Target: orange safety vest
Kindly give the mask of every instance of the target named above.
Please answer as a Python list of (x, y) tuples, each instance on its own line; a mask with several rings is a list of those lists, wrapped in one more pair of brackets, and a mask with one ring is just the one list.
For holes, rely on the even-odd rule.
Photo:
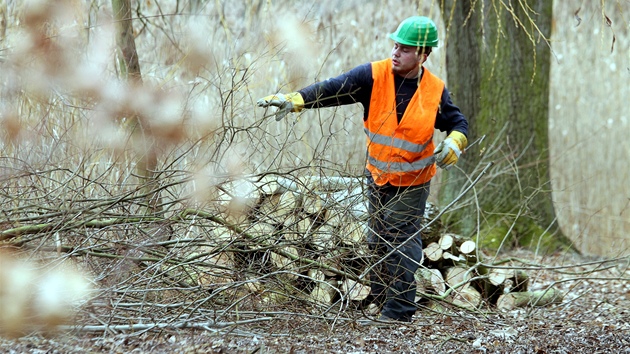
[(396, 113), (395, 85), (391, 59), (371, 63), (374, 82), (370, 103), (368, 118), (364, 121), (364, 129), (367, 135), (367, 168), (370, 172), (376, 184), (382, 186), (388, 182), (395, 186), (410, 186), (422, 184), (428, 182), (436, 173), (433, 138), (436, 117), (442, 93), (445, 85), (443, 81), (425, 69), (418, 88), (408, 105), (399, 124)]

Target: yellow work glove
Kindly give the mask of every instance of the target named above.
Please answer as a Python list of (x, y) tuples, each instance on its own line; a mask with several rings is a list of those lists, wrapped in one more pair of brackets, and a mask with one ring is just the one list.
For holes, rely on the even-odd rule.
[(434, 153), (436, 160), (437, 166), (443, 169), (448, 169), (457, 163), (460, 155), (467, 145), (467, 139), (465, 135), (457, 131), (453, 131), (435, 148)]
[(276, 116), (276, 120), (278, 121), (282, 119), (290, 112), (299, 112), (303, 109), (304, 105), (304, 101), (302, 96), (297, 92), (292, 93), (284, 94), (279, 93), (274, 95), (270, 95), (262, 98), (257, 101), (257, 105), (260, 107), (267, 107), (272, 106), (279, 107), (275, 114)]

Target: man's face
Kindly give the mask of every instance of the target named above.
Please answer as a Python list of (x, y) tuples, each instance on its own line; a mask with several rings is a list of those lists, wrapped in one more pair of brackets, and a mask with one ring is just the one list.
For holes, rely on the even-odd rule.
[(392, 59), (392, 71), (399, 76), (410, 78), (418, 77), (419, 67), (426, 60), (427, 54), (417, 54), (417, 47), (403, 45), (399, 43), (395, 43), (391, 53)]

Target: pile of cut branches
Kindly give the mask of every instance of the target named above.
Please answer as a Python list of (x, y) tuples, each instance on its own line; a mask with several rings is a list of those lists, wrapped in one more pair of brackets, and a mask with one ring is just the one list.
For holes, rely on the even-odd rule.
[[(283, 314), (302, 316), (337, 316), (366, 297), (369, 291), (368, 267), (375, 262), (366, 246), (367, 216), (364, 187), (360, 178), (338, 177), (292, 177), (288, 175), (264, 175), (226, 181), (215, 186), (206, 205), (192, 208), (187, 197), (167, 203), (159, 213), (147, 214), (141, 203), (143, 198), (132, 192), (122, 192), (107, 199), (95, 200), (86, 196), (55, 194), (36, 188), (24, 191), (20, 198), (29, 197), (33, 203), (6, 208), (0, 236), (0, 247), (16, 250), (49, 265), (62, 259), (74, 262), (83, 272), (91, 274), (98, 292), (83, 309), (81, 322), (86, 330), (147, 329), (166, 326), (176, 328), (220, 328), (227, 325), (260, 321)], [(453, 234), (444, 234), (439, 222), (440, 213), (429, 203), (426, 214), (427, 226), (421, 231), (426, 257), (418, 274), (418, 301), (430, 300), (434, 305), (448, 303), (471, 310), (487, 305), (508, 309), (516, 306), (541, 305), (561, 301), (562, 295), (555, 290), (528, 292), (527, 274), (505, 260), (495, 260), (483, 254), (474, 242)], [(187, 177), (173, 176), (174, 183), (165, 183), (161, 193), (177, 195), (172, 189), (187, 181)], [(17, 201), (8, 189), (2, 197), (8, 206)]]

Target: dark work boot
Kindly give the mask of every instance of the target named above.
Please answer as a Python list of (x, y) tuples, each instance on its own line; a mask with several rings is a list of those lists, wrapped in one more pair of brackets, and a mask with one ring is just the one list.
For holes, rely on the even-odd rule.
[(411, 323), (408, 321), (402, 321), (388, 317), (382, 314), (376, 319), (362, 320), (359, 321), (359, 324), (365, 326), (369, 326), (381, 328), (396, 327)]

